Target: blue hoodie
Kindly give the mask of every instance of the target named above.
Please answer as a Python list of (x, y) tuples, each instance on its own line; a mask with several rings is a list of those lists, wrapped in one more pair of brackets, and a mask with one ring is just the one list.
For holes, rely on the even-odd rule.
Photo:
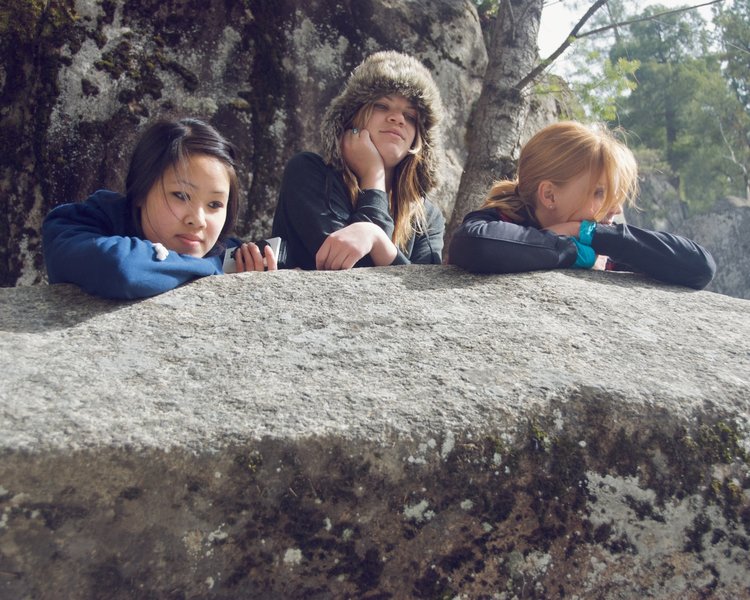
[(139, 237), (133, 219), (130, 204), (124, 195), (100, 189), (83, 202), (66, 204), (54, 208), (46, 217), (42, 228), (43, 250), (49, 283), (74, 283), (89, 293), (111, 299), (132, 299), (157, 295), (199, 277), (222, 274), (223, 248), (239, 246), (239, 240), (230, 238), (216, 244), (206, 257), (198, 258), (170, 251), (166, 259), (158, 261), (154, 244)]

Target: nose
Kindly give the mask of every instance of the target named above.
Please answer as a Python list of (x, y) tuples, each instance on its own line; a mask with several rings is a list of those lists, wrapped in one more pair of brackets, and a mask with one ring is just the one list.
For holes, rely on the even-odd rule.
[(197, 208), (189, 210), (186, 214), (185, 221), (188, 225), (195, 227), (201, 228), (205, 227), (206, 221), (205, 216), (205, 212), (202, 206), (198, 206)]
[(391, 112), (388, 116), (388, 118), (391, 122), (399, 124), (403, 124), (405, 121), (404, 115), (399, 111), (391, 111)]
[(618, 215), (623, 213), (622, 205), (618, 204), (610, 210), (608, 212), (604, 220), (608, 223), (610, 223), (614, 217)]

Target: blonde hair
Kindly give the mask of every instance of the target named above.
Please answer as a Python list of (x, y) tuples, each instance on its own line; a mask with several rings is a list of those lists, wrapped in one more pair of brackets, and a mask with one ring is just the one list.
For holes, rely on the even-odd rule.
[(489, 192), (482, 208), (495, 208), (511, 221), (520, 223), (529, 221), (539, 227), (536, 211), (537, 191), (541, 182), (546, 180), (560, 186), (585, 172), (590, 173), (592, 190), (601, 174), (606, 179), (606, 192), (604, 202), (595, 217), (598, 221), (616, 207), (626, 203), (634, 207), (638, 188), (637, 164), (631, 150), (604, 126), (588, 127), (578, 122), (562, 121), (551, 125), (539, 131), (521, 149), (516, 180), (503, 180), (495, 182)]
[[(394, 221), (393, 243), (404, 252), (408, 242), (414, 233), (420, 233), (425, 230), (426, 216), (424, 205), (424, 192), (419, 183), (418, 168), (423, 158), (422, 152), (423, 142), (423, 128), (421, 114), (416, 121), (416, 132), (414, 142), (406, 157), (395, 167), (389, 195), (389, 209)], [(375, 101), (364, 103), (357, 111), (349, 123), (345, 124), (344, 130), (354, 127), (363, 129), (371, 117), (374, 107)], [(343, 178), (354, 208), (361, 191), (357, 178), (344, 161)]]

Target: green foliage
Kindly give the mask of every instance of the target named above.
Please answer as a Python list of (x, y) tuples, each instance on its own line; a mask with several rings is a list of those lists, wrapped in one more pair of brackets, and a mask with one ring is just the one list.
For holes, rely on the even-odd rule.
[(496, 15), (498, 10), (499, 0), (474, 0), (475, 6), (476, 4), (478, 14), (482, 19)]
[(663, 153), (658, 150), (646, 147), (639, 143), (635, 135), (631, 135), (629, 139), (625, 141), (629, 146), (633, 148), (640, 170), (644, 172), (653, 173), (660, 173), (672, 178), (674, 175), (669, 165), (664, 158)]
[[(689, 12), (663, 16), (657, 19), (636, 23), (630, 27), (630, 35), (619, 40), (610, 51), (610, 60), (637, 60), (641, 63), (634, 80), (635, 86), (631, 94), (624, 98), (619, 113), (619, 121), (622, 126), (637, 132), (642, 142), (649, 147), (661, 149), (672, 167), (677, 171), (685, 159), (684, 153), (679, 152), (678, 136), (689, 127), (688, 118), (691, 102), (699, 85), (709, 73), (717, 69), (716, 61), (708, 57), (705, 39), (699, 33), (705, 25), (698, 15)], [(643, 16), (650, 16), (661, 11), (657, 8), (648, 8)]]
[(750, 131), (750, 116), (737, 97), (728, 91), (726, 82), (718, 71), (707, 75), (706, 79), (697, 87), (696, 92), (688, 106), (690, 125), (683, 130), (677, 140), (677, 154), (682, 158), (680, 168), (682, 189), (694, 208), (699, 208), (729, 194), (746, 196), (747, 170), (750, 165), (750, 149), (748, 135)]
[[(640, 64), (639, 61), (630, 61), (626, 59), (619, 59), (613, 63), (607, 58), (602, 59), (600, 51), (594, 49), (586, 56), (587, 60), (593, 63), (601, 61), (602, 71), (598, 73), (591, 73), (589, 78), (573, 78), (568, 82), (554, 75), (549, 76), (535, 87), (535, 94), (554, 94), (563, 111), (563, 116), (580, 121), (614, 121), (617, 116), (618, 102), (623, 95), (629, 91), (635, 89), (634, 74)], [(574, 100), (570, 99), (571, 92)]]
[[(693, 212), (702, 210), (729, 193), (744, 196), (748, 193), (748, 173), (750, 163), (750, 0), (733, 0), (733, 6), (715, 10), (715, 21), (718, 43), (711, 40), (710, 29), (697, 11), (689, 11), (652, 18), (611, 30), (612, 35), (598, 40), (580, 40), (575, 51), (574, 62), (577, 66), (571, 86), (583, 106), (583, 114), (572, 114), (578, 118), (603, 120), (631, 131), (631, 146), (641, 155), (654, 156), (654, 163), (665, 162), (658, 170), (672, 173), (681, 197)], [(638, 17), (652, 17), (668, 10), (661, 6), (648, 7), (641, 15), (627, 15), (622, 1), (612, 1), (607, 14), (591, 27), (600, 27), (612, 21), (621, 22)], [(649, 165), (641, 164), (642, 171), (646, 171)]]
[[(616, 118), (619, 100), (635, 88), (634, 75), (640, 63), (637, 59), (633, 60), (626, 58), (609, 60), (609, 50), (619, 32), (615, 29), (593, 37), (580, 38), (572, 41), (572, 51), (568, 56), (568, 64), (573, 68), (565, 74), (569, 88), (577, 98), (577, 103), (563, 105), (567, 108), (567, 117), (585, 121), (610, 121)], [(584, 29), (589, 30), (601, 28), (625, 18), (625, 11), (622, 0), (612, 0), (594, 14)], [(588, 3), (574, 3), (575, 9), (582, 13), (588, 7)], [(540, 89), (544, 92), (555, 92), (550, 89)]]
[(724, 73), (737, 97), (746, 110), (750, 110), (750, 0), (734, 0), (731, 6), (721, 6), (717, 9), (714, 21), (720, 32), (723, 53), (721, 57), (724, 62)]
[(593, 50), (588, 57), (592, 61), (601, 61), (601, 74), (593, 79), (576, 81), (572, 86), (572, 90), (579, 96), (583, 109), (582, 114), (574, 115), (577, 119), (601, 121), (613, 121), (617, 119), (618, 101), (628, 93), (636, 88), (635, 73), (640, 66), (640, 61), (620, 57), (613, 61), (606, 56), (603, 60), (598, 50)]

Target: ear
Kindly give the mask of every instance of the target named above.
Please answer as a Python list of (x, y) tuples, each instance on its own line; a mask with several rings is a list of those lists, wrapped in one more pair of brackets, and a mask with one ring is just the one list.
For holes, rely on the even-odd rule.
[(554, 196), (555, 186), (550, 180), (542, 180), (539, 184), (537, 191), (537, 202), (541, 205), (550, 210), (555, 209), (555, 201)]

